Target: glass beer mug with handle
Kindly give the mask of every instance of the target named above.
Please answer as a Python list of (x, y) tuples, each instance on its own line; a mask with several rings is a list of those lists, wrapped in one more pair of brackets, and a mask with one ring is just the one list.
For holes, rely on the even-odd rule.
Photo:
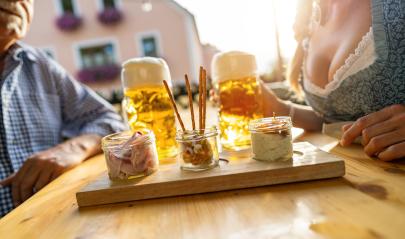
[(257, 69), (255, 56), (247, 53), (235, 51), (219, 53), (214, 56), (212, 63), (212, 76), (214, 85), (219, 96), (219, 124), (221, 136), (221, 143), (224, 148), (230, 150), (242, 150), (250, 147), (251, 139), (249, 129), (249, 122), (253, 119), (261, 118), (263, 115), (261, 100), (259, 98), (260, 90), (256, 73)]
[(177, 153), (175, 118), (173, 109), (172, 109), (169, 97), (166, 92), (162, 81), (165, 80), (171, 85), (171, 81), (170, 72), (168, 66), (164, 60), (159, 58), (145, 57), (131, 59), (123, 63), (122, 68), (122, 84), (124, 93), (123, 106), (123, 111), (126, 116), (127, 121), (131, 129), (135, 131), (140, 128), (147, 128), (152, 130), (156, 137), (156, 142), (159, 160), (164, 162), (173, 158)]

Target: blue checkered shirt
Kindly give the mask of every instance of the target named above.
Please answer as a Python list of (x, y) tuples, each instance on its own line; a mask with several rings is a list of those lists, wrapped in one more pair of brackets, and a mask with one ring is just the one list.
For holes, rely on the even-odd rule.
[[(19, 170), (27, 158), (34, 153), (47, 149), (61, 143), (64, 139), (86, 134), (97, 134), (102, 136), (125, 129), (120, 117), (116, 114), (111, 106), (95, 93), (75, 80), (58, 64), (43, 52), (18, 42), (8, 51), (0, 81), (1, 85), (0, 116), (0, 180)], [(0, 212), (2, 216), (12, 210), (13, 206), (10, 187), (2, 187), (0, 191)]]

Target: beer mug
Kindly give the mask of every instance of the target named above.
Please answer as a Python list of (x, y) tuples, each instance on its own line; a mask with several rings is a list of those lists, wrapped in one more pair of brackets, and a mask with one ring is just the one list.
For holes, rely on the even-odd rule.
[(253, 119), (263, 118), (262, 104), (259, 98), (260, 90), (256, 73), (257, 69), (255, 56), (244, 52), (230, 51), (232, 52), (219, 53), (214, 56), (212, 63), (212, 74), (213, 82), (219, 96), (219, 125), (221, 137), (221, 143), (224, 148), (230, 150), (241, 150), (250, 147), (251, 139), (249, 129), (249, 122)]
[(171, 103), (163, 84), (163, 80), (166, 80), (171, 87), (171, 79), (168, 66), (164, 60), (159, 58), (146, 57), (144, 58), (137, 58), (131, 59), (123, 63), (122, 68), (122, 85), (124, 94), (123, 105), (123, 111), (126, 115), (127, 122), (132, 130), (147, 128), (153, 131), (156, 137), (156, 144), (160, 162), (165, 159), (173, 158), (177, 153), (175, 118)]

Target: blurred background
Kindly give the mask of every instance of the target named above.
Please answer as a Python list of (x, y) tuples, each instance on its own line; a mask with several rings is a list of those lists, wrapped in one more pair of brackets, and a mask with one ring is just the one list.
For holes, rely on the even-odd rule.
[(285, 67), (296, 46), (292, 27), (295, 16), (297, 0), (144, 0), (36, 0), (34, 18), (30, 31), (24, 41), (43, 50), (57, 61), (78, 80), (92, 88), (112, 103), (119, 103), (122, 98), (120, 75), (120, 65), (129, 58), (147, 56), (160, 57), (166, 60), (170, 68), (176, 97), (184, 93), (184, 74), (188, 73), (192, 81), (197, 82), (198, 68), (201, 64), (210, 71), (210, 65), (213, 55), (219, 51), (238, 50), (249, 52), (256, 55), (261, 78), (269, 82), (277, 82), (274, 87), (283, 98), (290, 97), (288, 89), (283, 82)]

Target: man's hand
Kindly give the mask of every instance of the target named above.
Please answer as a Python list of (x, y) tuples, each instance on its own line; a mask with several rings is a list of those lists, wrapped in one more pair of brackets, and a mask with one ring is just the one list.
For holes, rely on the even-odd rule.
[(69, 169), (79, 164), (84, 160), (93, 155), (100, 152), (100, 143), (101, 137), (97, 135), (83, 135), (65, 142), (47, 150), (36, 153), (28, 158), (18, 172), (14, 175), (12, 175), (0, 183), (3, 187), (10, 184), (12, 185), (12, 194), (14, 203), (17, 207), (20, 204), (60, 175)]
[(360, 118), (352, 124), (343, 126), (343, 130), (344, 132), (341, 141), (341, 145), (346, 146), (351, 144), (357, 136), (362, 136), (362, 141), (366, 154), (370, 156), (376, 156), (382, 160), (388, 161), (405, 157), (405, 105), (392, 105), (379, 111)]

